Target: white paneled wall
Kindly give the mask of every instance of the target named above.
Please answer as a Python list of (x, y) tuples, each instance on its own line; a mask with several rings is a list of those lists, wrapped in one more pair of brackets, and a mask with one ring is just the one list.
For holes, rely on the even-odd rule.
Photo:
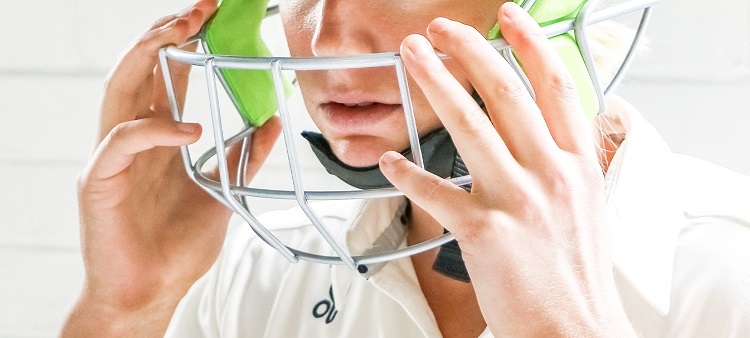
[[(75, 176), (83, 166), (93, 146), (99, 97), (104, 76), (122, 50), (158, 17), (189, 5), (187, 0), (25, 0), (5, 4), (0, 18), (0, 124), (0, 337), (47, 337), (55, 335), (66, 311), (81, 287), (83, 269), (79, 253), (75, 191)], [(621, 94), (636, 105), (677, 151), (701, 157), (750, 175), (750, 109), (745, 102), (750, 95), (750, 4), (745, 0), (729, 0), (720, 7), (700, 0), (666, 0), (655, 13), (649, 33), (651, 48), (634, 66), (631, 76), (620, 89)], [(279, 167), (283, 154), (279, 151), (270, 164)], [(326, 176), (315, 173), (315, 181), (327, 180)]]
[(75, 179), (92, 149), (96, 125), (98, 103), (104, 77), (118, 55), (134, 38), (157, 18), (187, 5), (189, 1), (160, 1), (29, 0), (8, 2), (0, 13), (0, 88), (0, 337), (55, 337), (67, 309), (79, 291), (83, 278), (83, 268), (79, 252)]
[(750, 2), (743, 0), (732, 0), (721, 5), (697, 0), (666, 0), (656, 9), (649, 32), (650, 47), (635, 64), (628, 79), (620, 89), (620, 95), (631, 101), (662, 134), (674, 151), (693, 155), (750, 175), (750, 107), (747, 102), (750, 97)]

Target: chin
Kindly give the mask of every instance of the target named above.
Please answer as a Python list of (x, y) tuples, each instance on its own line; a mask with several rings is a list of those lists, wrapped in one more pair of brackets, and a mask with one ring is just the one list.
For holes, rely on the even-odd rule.
[(377, 165), (381, 156), (387, 151), (392, 150), (400, 152), (404, 150), (408, 145), (400, 146), (402, 145), (388, 144), (391, 143), (381, 138), (372, 136), (360, 136), (356, 137), (351, 137), (344, 140), (329, 140), (332, 150), (341, 161), (350, 166), (357, 167), (364, 167)]

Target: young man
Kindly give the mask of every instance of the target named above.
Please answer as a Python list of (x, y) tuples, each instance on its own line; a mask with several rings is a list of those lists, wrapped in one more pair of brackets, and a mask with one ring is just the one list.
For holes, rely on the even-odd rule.
[[(750, 191), (750, 179), (671, 154), (647, 124), (624, 102), (612, 100), (607, 114), (615, 133), (626, 139), (603, 168), (570, 75), (536, 23), (516, 4), (493, 1), (281, 1), (281, 13), (293, 57), (363, 54), (399, 50), (412, 79), (412, 99), (421, 136), (445, 126), (473, 177), (470, 193), (414, 165), (396, 152), (409, 146), (395, 75), (389, 70), (342, 70), (301, 73), (297, 77), (309, 112), (340, 161), (352, 166), (379, 164), (384, 175), (409, 198), (318, 206), (322, 215), (340, 226), (347, 246), (354, 255), (371, 248), (383, 232), (395, 226), (404, 230), (396, 245), (418, 243), (450, 230), (460, 245), (471, 283), (456, 281), (433, 270), (437, 249), (361, 271), (310, 263), (290, 264), (242, 226), (229, 238), (221, 256), (230, 212), (185, 176), (176, 146), (196, 142), (201, 127), (171, 120), (163, 83), (157, 66), (157, 49), (168, 44), (182, 45), (212, 15), (216, 5), (210, 0), (203, 0), (178, 15), (162, 18), (125, 54), (109, 76), (102, 105), (99, 147), (81, 177), (79, 193), (86, 284), (62, 335), (283, 336), (634, 336), (638, 332), (651, 336), (741, 335), (750, 333), (747, 303), (733, 304), (719, 319), (711, 316), (734, 297), (748, 297), (749, 269), (735, 257), (747, 257), (750, 216), (735, 204), (734, 193)], [(312, 235), (310, 223), (291, 211), (265, 216), (293, 246), (316, 250), (326, 243)], [(518, 77), (479, 32), (488, 32), (496, 22), (524, 65), (536, 95), (535, 103)], [(247, 176), (254, 176), (280, 131), (280, 122), (273, 117), (255, 132)], [(184, 100), (188, 67), (173, 69), (180, 101)], [(468, 91), (473, 88), (486, 103), (486, 113)], [(444, 63), (436, 57), (433, 47), (453, 57)], [(707, 239), (722, 242), (721, 252), (703, 242)], [(721, 268), (691, 280), (703, 267)], [(688, 257), (708, 249), (697, 262)], [(228, 158), (237, 162), (237, 148)]]

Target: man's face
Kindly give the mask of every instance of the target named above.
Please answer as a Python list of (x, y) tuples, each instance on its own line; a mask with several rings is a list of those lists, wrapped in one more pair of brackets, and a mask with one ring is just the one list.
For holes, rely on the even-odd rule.
[[(408, 35), (414, 33), (425, 34), (425, 29), (432, 19), (442, 16), (471, 25), (484, 34), (496, 23), (497, 10), (503, 1), (493, 0), (414, 0), (404, 1), (380, 0), (281, 0), (281, 14), (291, 54), (299, 57), (322, 56), (341, 56), (385, 52), (398, 52), (401, 41)], [(313, 120), (330, 143), (333, 151), (343, 162), (353, 166), (366, 166), (376, 164), (380, 156), (387, 150), (403, 151), (409, 146), (405, 119), (395, 69), (391, 67), (296, 72), (306, 106)], [(423, 136), (442, 125), (419, 88), (411, 79), (409, 83), (419, 134)], [(470, 86), (462, 71), (449, 60), (445, 63), (468, 91)]]

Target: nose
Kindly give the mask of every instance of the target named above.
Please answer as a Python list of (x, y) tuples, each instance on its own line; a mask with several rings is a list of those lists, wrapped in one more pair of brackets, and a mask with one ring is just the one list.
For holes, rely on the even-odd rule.
[(317, 20), (311, 44), (312, 52), (314, 56), (343, 56), (373, 53), (377, 52), (377, 43), (373, 30), (377, 19), (372, 10), (371, 5), (368, 1), (350, 0), (323, 0), (318, 3)]

